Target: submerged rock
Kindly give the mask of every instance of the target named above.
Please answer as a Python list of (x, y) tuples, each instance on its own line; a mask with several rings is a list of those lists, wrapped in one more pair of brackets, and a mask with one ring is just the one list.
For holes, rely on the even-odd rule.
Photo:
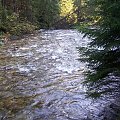
[(14, 35), (10, 36), (10, 38), (11, 41), (15, 40), (18, 40), (22, 37), (19, 36)]

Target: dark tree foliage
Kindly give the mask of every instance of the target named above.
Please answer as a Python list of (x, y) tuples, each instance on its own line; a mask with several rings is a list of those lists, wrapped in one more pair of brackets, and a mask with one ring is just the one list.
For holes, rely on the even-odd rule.
[(35, 16), (38, 22), (40, 27), (43, 28), (50, 28), (54, 22), (58, 19), (59, 19), (59, 0), (35, 0), (31, 2), (34, 4), (33, 5), (33, 9), (34, 9)]
[(19, 35), (19, 36), (24, 34), (33, 32), (35, 29), (42, 28), (50, 28), (54, 22), (58, 19), (59, 19), (59, 0), (0, 0), (0, 32), (2, 32), (13, 35)]
[(88, 95), (92, 96), (93, 97), (100, 97), (100, 96), (105, 94), (106, 93), (112, 94), (113, 93), (120, 93), (120, 0), (93, 0), (91, 1), (96, 7), (95, 15), (98, 17), (99, 15), (99, 19), (98, 21), (93, 28), (89, 27), (89, 29), (84, 29), (83, 32), (87, 36), (92, 39), (91, 40), (91, 41), (88, 47), (88, 48), (83, 49), (83, 48), (80, 49), (80, 53), (83, 50), (84, 59), (83, 57), (82, 59), (80, 60), (88, 63), (88, 69), (89, 69), (86, 73), (87, 77), (84, 83), (88, 86)]

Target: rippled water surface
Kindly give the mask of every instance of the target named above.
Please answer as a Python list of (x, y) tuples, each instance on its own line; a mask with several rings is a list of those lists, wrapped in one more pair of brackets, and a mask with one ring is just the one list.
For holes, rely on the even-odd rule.
[(31, 36), (27, 38), (17, 41), (12, 41), (6, 45), (0, 48), (0, 116), (2, 120), (99, 120), (102, 118), (98, 115), (103, 108), (106, 103), (105, 101), (101, 100), (94, 102), (90, 99), (85, 99), (85, 88), (80, 84), (84, 78), (83, 73), (86, 68), (84, 64), (77, 60), (79, 58), (79, 54), (77, 48), (77, 47), (82, 46), (86, 46), (89, 39), (83, 39), (81, 34), (74, 30), (51, 30), (49, 31), (43, 31), (39, 33), (35, 36)]

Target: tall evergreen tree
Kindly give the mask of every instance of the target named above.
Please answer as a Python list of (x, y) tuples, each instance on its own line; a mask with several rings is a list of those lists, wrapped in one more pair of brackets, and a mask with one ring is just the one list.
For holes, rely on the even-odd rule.
[(84, 83), (88, 86), (88, 92), (90, 96), (94, 97), (98, 97), (106, 93), (120, 93), (120, 0), (92, 0), (92, 5), (93, 3), (96, 7), (95, 15), (98, 16), (99, 16), (99, 21), (94, 25), (97, 25), (92, 28), (90, 28), (83, 31), (83, 33), (90, 38), (91, 38), (91, 41), (88, 48), (84, 49), (80, 49), (80, 51), (83, 50), (84, 58), (80, 58), (82, 59), (80, 60), (88, 63), (88, 69), (87, 74), (86, 72), (87, 77)]

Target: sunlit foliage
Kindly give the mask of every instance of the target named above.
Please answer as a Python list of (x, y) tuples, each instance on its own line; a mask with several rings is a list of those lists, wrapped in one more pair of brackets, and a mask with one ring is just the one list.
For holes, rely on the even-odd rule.
[(60, 12), (60, 16), (66, 16), (68, 14), (72, 13), (74, 8), (74, 3), (73, 5), (74, 1), (75, 0), (61, 0), (60, 3), (60, 7), (61, 11)]

